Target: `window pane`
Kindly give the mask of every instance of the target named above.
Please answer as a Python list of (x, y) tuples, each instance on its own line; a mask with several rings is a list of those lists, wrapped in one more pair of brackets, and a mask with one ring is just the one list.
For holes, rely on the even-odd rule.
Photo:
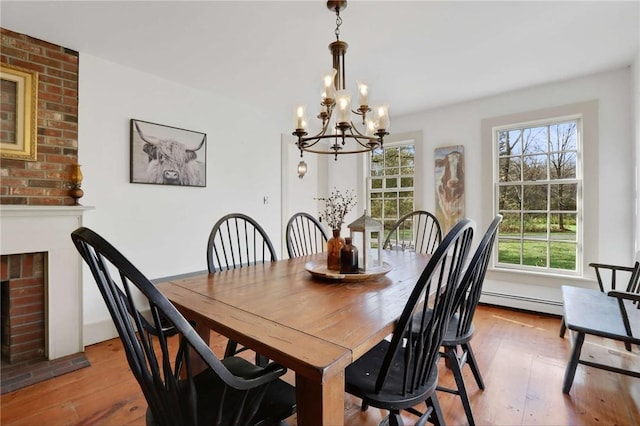
[(521, 189), (520, 185), (509, 185), (507, 186), (501, 186), (499, 189), (499, 208), (502, 212), (502, 210), (517, 210), (521, 209)]
[(555, 240), (576, 241), (576, 214), (551, 214), (550, 223), (551, 240)]
[(414, 178), (412, 177), (402, 177), (401, 180), (401, 187), (404, 188), (412, 188), (414, 185)]
[(541, 127), (536, 127), (524, 129), (523, 133), (524, 143), (524, 147), (523, 151), (525, 154), (532, 153), (544, 153), (548, 152), (548, 126), (539, 126)]
[(386, 178), (386, 188), (397, 188), (398, 186), (398, 179), (396, 178)]
[(498, 262), (502, 263), (513, 264), (517, 265), (521, 264), (520, 257), (520, 241), (518, 240), (499, 239), (498, 244)]
[(414, 192), (412, 191), (403, 191), (399, 193), (399, 197), (402, 198), (407, 198), (412, 200), (414, 195)]
[(503, 213), (503, 220), (500, 225), (499, 232), (501, 236), (520, 237), (522, 231), (521, 226), (521, 218), (520, 214), (516, 213)]
[(577, 150), (577, 123), (573, 121), (571, 122), (561, 123), (550, 125), (550, 135), (551, 151), (566, 151)]
[(524, 240), (523, 243), (522, 264), (524, 265), (540, 267), (547, 267), (547, 246), (546, 242), (532, 241), (528, 240)]
[(370, 216), (378, 218), (382, 217), (382, 200), (371, 200), (370, 203), (371, 209)]
[(520, 181), (522, 177), (521, 172), (521, 161), (520, 157), (504, 157), (499, 159), (499, 181), (502, 182)]
[(520, 155), (522, 152), (522, 130), (511, 130), (509, 131), (504, 131), (498, 132), (499, 155), (508, 155), (506, 156), (515, 155)]
[(387, 168), (392, 167), (398, 167), (399, 165), (399, 150), (396, 146), (395, 148), (389, 148), (385, 149), (385, 164)]
[(377, 199), (382, 198), (382, 193), (378, 192), (373, 192), (370, 194), (370, 198), (373, 199)]
[(575, 211), (577, 207), (577, 184), (556, 184), (550, 185), (551, 191), (550, 201), (551, 203), (550, 209), (554, 210)]
[(577, 245), (574, 243), (556, 242), (551, 242), (550, 245), (551, 266), (552, 268), (576, 271)]
[(547, 155), (531, 155), (523, 157), (523, 180), (528, 181), (543, 180), (547, 180)]
[(382, 187), (382, 179), (372, 178), (371, 181), (371, 188), (374, 189), (381, 189)]
[(385, 218), (394, 219), (398, 219), (397, 201), (395, 199), (391, 200), (387, 199), (384, 202), (384, 216)]
[(524, 192), (523, 201), (523, 210), (547, 210), (547, 193), (548, 185), (528, 185), (523, 188)]
[(401, 217), (413, 211), (413, 199), (402, 199), (399, 201), (400, 207), (399, 217)]
[(523, 235), (526, 237), (535, 238), (546, 239), (548, 226), (547, 225), (547, 213), (524, 213), (523, 216)]
[(561, 152), (551, 154), (550, 159), (550, 175), (551, 179), (568, 179), (576, 177), (576, 152)]

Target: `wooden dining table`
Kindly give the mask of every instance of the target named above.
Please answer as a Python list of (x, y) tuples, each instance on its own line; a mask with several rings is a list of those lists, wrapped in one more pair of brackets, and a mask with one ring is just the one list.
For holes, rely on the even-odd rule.
[(209, 330), (214, 330), (248, 347), (295, 372), (298, 425), (344, 425), (345, 368), (391, 333), (418, 278), (428, 262), (428, 257), (415, 252), (383, 251), (383, 260), (392, 268), (388, 273), (357, 280), (325, 279), (309, 272), (306, 267), (326, 261), (326, 253), (284, 260), (208, 274), (202, 274), (158, 283), (158, 288), (186, 317), (196, 322), (198, 331), (208, 343)]

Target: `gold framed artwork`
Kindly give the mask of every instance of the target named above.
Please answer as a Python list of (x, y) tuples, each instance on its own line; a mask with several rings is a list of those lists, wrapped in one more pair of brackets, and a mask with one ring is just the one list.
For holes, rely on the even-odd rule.
[(0, 81), (2, 110), (0, 116), (1, 123), (0, 132), (0, 158), (30, 161), (37, 161), (37, 108), (38, 86), (38, 72), (13, 65), (1, 63), (0, 68)]

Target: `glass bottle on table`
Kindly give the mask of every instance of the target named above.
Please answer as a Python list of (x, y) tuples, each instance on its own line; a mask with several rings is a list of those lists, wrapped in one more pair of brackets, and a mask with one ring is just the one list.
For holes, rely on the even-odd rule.
[(358, 249), (353, 245), (350, 237), (345, 237), (345, 243), (340, 250), (340, 274), (358, 274)]
[(340, 229), (333, 229), (332, 233), (332, 237), (327, 241), (327, 269), (334, 271), (340, 271), (340, 248), (344, 245), (345, 241), (340, 235)]

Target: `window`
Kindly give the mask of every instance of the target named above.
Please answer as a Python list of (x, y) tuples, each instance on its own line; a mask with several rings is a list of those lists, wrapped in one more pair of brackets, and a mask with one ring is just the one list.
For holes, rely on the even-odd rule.
[(394, 144), (387, 144), (382, 148), (378, 148), (371, 153), (369, 166), (368, 207), (369, 215), (383, 223), (385, 232), (384, 239), (397, 220), (404, 215), (414, 210), (415, 202), (415, 193), (414, 184), (416, 176), (415, 164), (416, 160), (416, 146), (414, 140), (405, 141)]
[(581, 273), (581, 200), (582, 196), (581, 157), (581, 118), (575, 116), (554, 120), (496, 127), (493, 132), (495, 156), (494, 160), (495, 208), (504, 217), (498, 235), (497, 266), (501, 267), (569, 274)]

